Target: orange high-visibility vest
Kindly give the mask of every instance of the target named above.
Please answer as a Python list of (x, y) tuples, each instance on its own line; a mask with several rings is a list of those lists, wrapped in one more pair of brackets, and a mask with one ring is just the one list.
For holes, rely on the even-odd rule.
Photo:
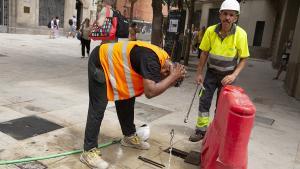
[(135, 45), (148, 48), (152, 50), (157, 54), (161, 67), (163, 66), (165, 62), (169, 57), (169, 56), (164, 50), (159, 47), (146, 42), (136, 41), (130, 41), (128, 42), (108, 43), (100, 45), (99, 53), (100, 61), (105, 74), (107, 90), (107, 99), (110, 101), (119, 100), (123, 100), (131, 98), (136, 96), (140, 96), (144, 91), (143, 81), (143, 77), (135, 72), (131, 65), (130, 58), (130, 51)]

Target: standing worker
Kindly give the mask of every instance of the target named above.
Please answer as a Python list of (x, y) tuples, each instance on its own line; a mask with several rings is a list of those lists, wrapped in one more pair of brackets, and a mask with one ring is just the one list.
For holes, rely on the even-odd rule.
[(170, 87), (175, 85), (177, 81), (182, 80), (186, 73), (184, 66), (179, 64), (172, 64), (169, 60), (168, 54), (162, 49), (157, 46), (145, 42), (137, 41), (128, 41), (130, 42), (108, 43), (103, 44), (94, 49), (90, 56), (88, 67), (89, 91), (89, 104), (88, 113), (85, 131), (84, 146), (84, 151), (79, 159), (91, 168), (108, 168), (108, 163), (101, 158), (100, 150), (97, 148), (98, 144), (98, 137), (101, 124), (108, 101), (115, 101), (116, 111), (124, 138), (121, 141), (121, 145), (134, 148), (145, 150), (149, 149), (151, 145), (137, 136), (134, 121), (134, 110), (135, 98), (143, 94), (148, 98), (152, 98), (161, 94)]
[[(209, 116), (209, 112), (213, 96), (216, 89), (218, 90), (218, 96), (222, 86), (224, 86), (233, 83), (241, 71), (245, 66), (246, 60), (249, 56), (249, 53), (246, 32), (240, 27), (235, 24), (240, 13), (240, 4), (235, 0), (225, 0), (220, 7), (219, 16), (221, 23), (208, 27), (201, 42), (200, 47), (202, 51), (197, 71), (196, 78), (197, 84), (203, 85), (202, 90), (199, 103), (199, 110), (195, 132), (190, 136), (189, 141), (196, 142), (204, 138), (208, 126), (210, 121)], [(207, 69), (204, 81), (203, 80), (203, 69), (207, 62)]]

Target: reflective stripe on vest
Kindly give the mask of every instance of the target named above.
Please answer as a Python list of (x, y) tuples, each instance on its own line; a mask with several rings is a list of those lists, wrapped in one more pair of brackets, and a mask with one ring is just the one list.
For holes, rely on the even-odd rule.
[(230, 71), (234, 70), (237, 64), (237, 58), (233, 57), (226, 57), (222, 56), (214, 55), (210, 53), (208, 59), (208, 66), (222, 72), (226, 71)]
[(124, 63), (124, 67), (125, 77), (128, 87), (129, 93), (130, 98), (134, 96), (135, 96), (134, 87), (133, 88), (133, 83), (130, 70), (130, 62), (126, 56), (127, 56), (126, 54), (127, 50), (128, 42), (124, 42), (122, 48), (122, 55)]
[(198, 117), (197, 120), (196, 128), (199, 129), (203, 130), (207, 128), (210, 122), (210, 118), (208, 117)]
[(114, 98), (119, 99), (119, 97), (118, 93), (116, 89), (117, 89), (116, 77), (114, 71), (113, 56), (113, 49), (114, 43), (110, 43), (108, 47), (107, 54), (108, 58), (109, 72), (109, 76), (110, 82), (112, 86)]
[[(106, 92), (111, 93), (109, 94), (108, 95), (108, 100), (122, 100), (126, 99), (131, 98), (142, 93), (143, 91), (143, 86), (141, 86), (141, 82), (142, 78), (140, 76), (137, 81), (136, 79), (135, 85), (138, 85), (138, 87), (134, 87), (134, 84), (132, 78), (132, 74), (136, 74), (132, 70), (130, 62), (129, 57), (127, 57), (127, 52), (128, 42), (125, 42), (121, 44), (111, 43), (108, 44), (107, 56), (109, 77), (109, 81), (111, 86), (111, 90)], [(120, 57), (116, 57), (115, 53), (117, 53)], [(137, 92), (134, 91), (135, 88), (137, 88)], [(117, 51), (121, 48), (120, 52)], [(140, 75), (133, 75), (135, 76), (139, 76)], [(113, 94), (113, 98), (111, 97)]]

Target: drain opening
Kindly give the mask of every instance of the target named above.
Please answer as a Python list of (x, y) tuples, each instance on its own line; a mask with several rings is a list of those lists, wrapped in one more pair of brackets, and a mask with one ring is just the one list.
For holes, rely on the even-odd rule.
[[(189, 152), (191, 153), (188, 153), (184, 151), (174, 148), (172, 148), (171, 154), (174, 156), (180, 157), (180, 158), (184, 159), (184, 162), (187, 163), (198, 166), (200, 166), (201, 161), (200, 156), (200, 152), (192, 151)], [(170, 153), (170, 147), (166, 149), (165, 148), (164, 152), (169, 153)]]
[[(172, 148), (171, 154), (174, 156), (181, 157), (179, 158), (185, 159), (188, 155), (188, 153), (184, 151), (174, 148)], [(165, 150), (164, 151), (164, 152), (169, 153), (170, 153), (170, 147)]]

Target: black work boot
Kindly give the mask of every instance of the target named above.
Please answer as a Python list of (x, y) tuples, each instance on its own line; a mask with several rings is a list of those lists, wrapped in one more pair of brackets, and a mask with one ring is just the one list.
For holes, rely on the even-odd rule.
[(189, 141), (193, 142), (197, 142), (203, 139), (206, 133), (206, 131), (197, 130), (197, 128), (194, 133), (189, 137)]

